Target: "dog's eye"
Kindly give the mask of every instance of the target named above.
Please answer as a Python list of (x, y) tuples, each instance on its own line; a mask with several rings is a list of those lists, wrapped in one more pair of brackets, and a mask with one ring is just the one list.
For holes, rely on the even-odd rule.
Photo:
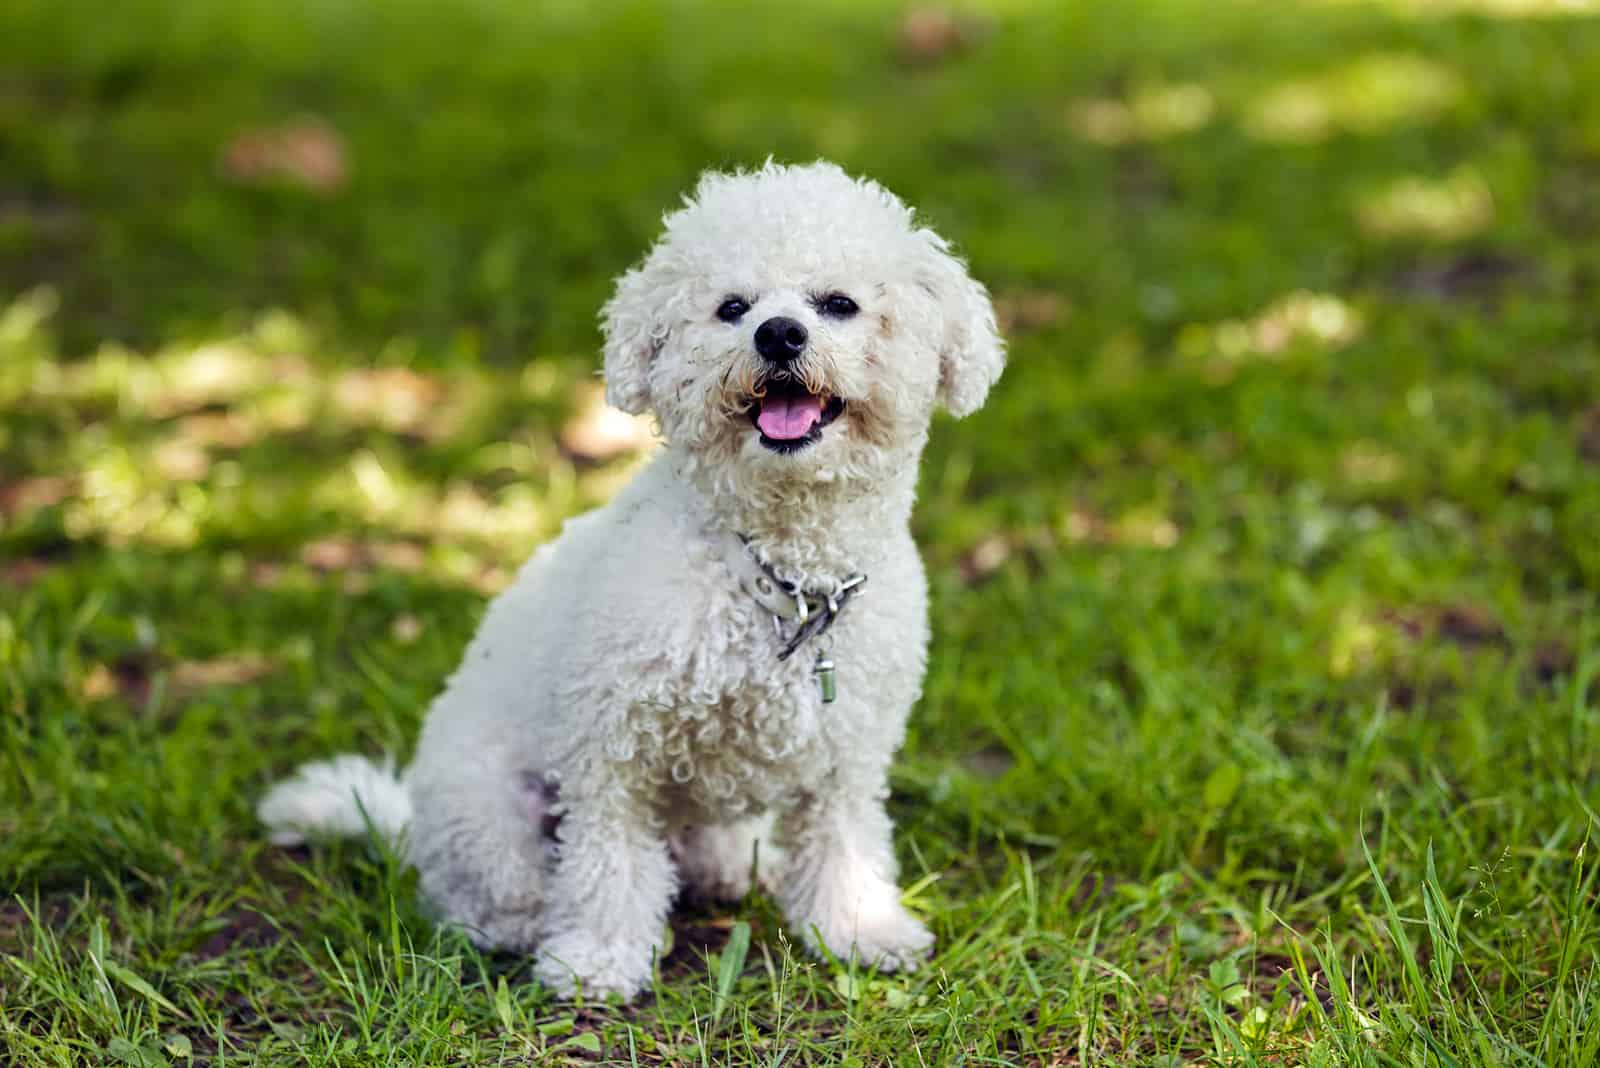
[(859, 307), (854, 300), (844, 294), (834, 293), (823, 298), (818, 304), (818, 309), (822, 314), (836, 318), (848, 318), (854, 316), (859, 311)]
[(722, 303), (718, 308), (716, 314), (719, 319), (728, 323), (735, 323), (749, 310), (750, 304), (741, 298), (730, 298)]

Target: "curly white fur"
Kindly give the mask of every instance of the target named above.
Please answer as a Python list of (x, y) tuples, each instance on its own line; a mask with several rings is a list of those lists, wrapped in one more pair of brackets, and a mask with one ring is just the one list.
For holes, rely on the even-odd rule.
[[(644, 261), (621, 278), (603, 314), (608, 399), (629, 413), (654, 412), (666, 443), (655, 460), (609, 505), (568, 523), (491, 606), (460, 667), (430, 710), (415, 759), (403, 780), (354, 756), (306, 768), (263, 798), (259, 814), (280, 841), (311, 833), (400, 832), (428, 899), (483, 946), (536, 950), (538, 975), (558, 990), (633, 996), (647, 985), (669, 908), (681, 885), (715, 897), (743, 895), (756, 867), (806, 944), (888, 968), (916, 966), (933, 938), (900, 904), (886, 800), (886, 772), (922, 683), (928, 632), (925, 577), (908, 528), (917, 463), (936, 404), (962, 416), (980, 405), (1005, 362), (988, 295), (942, 241), (884, 188), (820, 163), (705, 176)], [(809, 648), (781, 663), (771, 618), (740, 590), (728, 534), (737, 532), (782, 579), (814, 586), (860, 571), (871, 579), (826, 637), (837, 663), (838, 702), (822, 704)], [(747, 411), (772, 374), (752, 344), (755, 326), (775, 315), (800, 321), (810, 338), (793, 371), (813, 392), (845, 399), (844, 412), (809, 446), (783, 455), (764, 444)], [(823, 314), (820, 297), (847, 294), (861, 309), (851, 317)], [(732, 295), (752, 305), (739, 322), (723, 322), (716, 309)]]

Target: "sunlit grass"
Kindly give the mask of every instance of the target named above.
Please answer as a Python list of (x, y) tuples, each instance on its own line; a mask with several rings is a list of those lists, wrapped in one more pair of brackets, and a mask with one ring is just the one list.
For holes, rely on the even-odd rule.
[(1083, 139), (1103, 145), (1116, 145), (1136, 140), (1161, 140), (1201, 129), (1212, 121), (1216, 108), (1214, 97), (1206, 87), (1195, 84), (1154, 84), (1139, 87), (1126, 99), (1101, 97), (1076, 100), (1068, 107), (1067, 120), (1072, 131)]
[[(72, 541), (182, 549), (262, 525), (283, 526), (306, 514), (468, 551), (479, 559), (473, 585), (498, 585), (531, 546), (555, 533), (562, 518), (608, 497), (632, 471), (626, 460), (646, 452), (654, 440), (643, 421), (600, 414), (595, 388), (555, 364), (520, 372), (482, 367), (423, 373), (401, 366), (340, 367), (306, 326), (282, 310), (263, 315), (250, 329), (226, 338), (141, 353), (113, 345), (78, 360), (59, 360), (50, 333), (55, 296), (43, 289), (12, 303), (0, 320), (0, 345), (8, 357), (6, 402), (33, 413), (33, 431), (61, 451), (59, 468), (36, 473), (0, 515), (0, 521), (23, 528), (43, 509), (58, 509), (62, 533)], [(419, 474), (403, 457), (416, 443), (451, 450), (450, 475)], [(505, 441), (485, 440), (485, 425), (501, 426)], [(356, 442), (376, 433), (379, 449)]]
[(1295, 143), (1317, 142), (1339, 133), (1369, 134), (1426, 121), (1445, 112), (1463, 97), (1463, 77), (1448, 66), (1430, 58), (1412, 53), (1375, 53), (1355, 58), (1318, 74), (1295, 77), (1266, 89), (1252, 102), (1245, 117), (1245, 129), (1268, 141)]
[(1399, 179), (1363, 198), (1357, 207), (1357, 217), (1364, 231), (1375, 236), (1387, 238), (1416, 236), (1441, 240), (1456, 240), (1482, 231), (1493, 222), (1494, 202), (1488, 186), (1479, 174), (1469, 169), (1461, 169), (1442, 179), (1411, 177)]
[(1437, 17), (1467, 14), (1507, 19), (1516, 18), (1572, 16), (1600, 14), (1600, 0), (1321, 0), (1333, 3), (1358, 3), (1391, 10), (1410, 15)]
[[(697, 6), (241, 0), (210, 6), (21, 0), (0, 10), (0, 1062), (24, 1064), (835, 1064), (1588, 1066), (1600, 1061), (1600, 954), (1593, 857), (1600, 761), (1600, 414), (1593, 191), (1600, 116), (1600, 19), (1556, 2), (1055, 4)], [(286, 853), (265, 846), (250, 810), (262, 787), (300, 761), (350, 749), (405, 757), (491, 593), (568, 517), (612, 495), (652, 447), (651, 426), (602, 405), (594, 312), (701, 167), (768, 157), (831, 155), (907, 195), (989, 283), (1012, 348), (1008, 372), (980, 414), (934, 424), (913, 520), (934, 601), (928, 678), (891, 777), (903, 885), (940, 940), (928, 969), (892, 978), (797, 954), (769, 898), (677, 913), (659, 984), (635, 1008), (554, 1003), (518, 956), (484, 957), (428, 920), (405, 870), (376, 842)]]
[(1249, 318), (1231, 319), (1212, 324), (1189, 324), (1178, 338), (1177, 350), (1182, 358), (1203, 363), (1207, 376), (1215, 381), (1227, 381), (1242, 363), (1252, 360), (1283, 360), (1302, 355), (1337, 351), (1357, 341), (1365, 328), (1361, 314), (1346, 301), (1335, 295), (1299, 291), (1283, 296)]

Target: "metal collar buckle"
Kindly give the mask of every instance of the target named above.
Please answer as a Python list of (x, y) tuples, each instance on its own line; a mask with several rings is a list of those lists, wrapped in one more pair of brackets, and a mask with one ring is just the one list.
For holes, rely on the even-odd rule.
[[(819, 598), (819, 604), (813, 609), (809, 603), (813, 596), (798, 588), (790, 588), (786, 590), (800, 609), (794, 630), (777, 657), (781, 661), (786, 660), (806, 642), (827, 632), (848, 602), (866, 581), (863, 574), (854, 574), (841, 581), (832, 592)], [(781, 641), (783, 637), (782, 619), (774, 614), (775, 627)]]
[[(786, 660), (807, 641), (826, 632), (866, 581), (865, 574), (853, 574), (838, 582), (828, 592), (812, 592), (782, 579), (758, 558), (746, 538), (739, 538), (748, 576), (741, 584), (749, 595), (771, 615), (776, 635), (783, 646), (777, 659)], [(792, 633), (785, 635), (786, 625), (792, 625)]]

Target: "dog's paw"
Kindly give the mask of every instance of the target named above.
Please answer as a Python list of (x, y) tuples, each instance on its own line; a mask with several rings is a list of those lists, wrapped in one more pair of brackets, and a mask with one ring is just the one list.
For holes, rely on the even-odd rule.
[(933, 934), (918, 920), (896, 902), (893, 917), (879, 921), (870, 928), (857, 931), (852, 948), (859, 960), (886, 972), (915, 970), (930, 957), (935, 941)]
[(892, 883), (873, 879), (856, 894), (836, 901), (829, 907), (817, 910), (806, 920), (801, 918), (803, 937), (814, 951), (824, 948), (841, 961), (853, 957), (861, 963), (886, 971), (910, 971), (920, 966), (931, 953), (935, 940), (931, 932), (900, 904), (898, 890)]
[(566, 934), (549, 937), (538, 949), (534, 970), (536, 977), (559, 996), (569, 998), (581, 993), (585, 998), (600, 999), (615, 995), (625, 1002), (630, 1001), (650, 985), (653, 946), (632, 947), (584, 934)]
[(533, 948), (538, 938), (543, 907), (541, 875), (537, 869), (502, 859), (500, 881), (493, 883), (475, 870), (457, 862), (454, 866), (436, 862), (418, 863), (420, 890), (440, 923), (461, 929), (473, 944), (482, 949), (525, 952)]

